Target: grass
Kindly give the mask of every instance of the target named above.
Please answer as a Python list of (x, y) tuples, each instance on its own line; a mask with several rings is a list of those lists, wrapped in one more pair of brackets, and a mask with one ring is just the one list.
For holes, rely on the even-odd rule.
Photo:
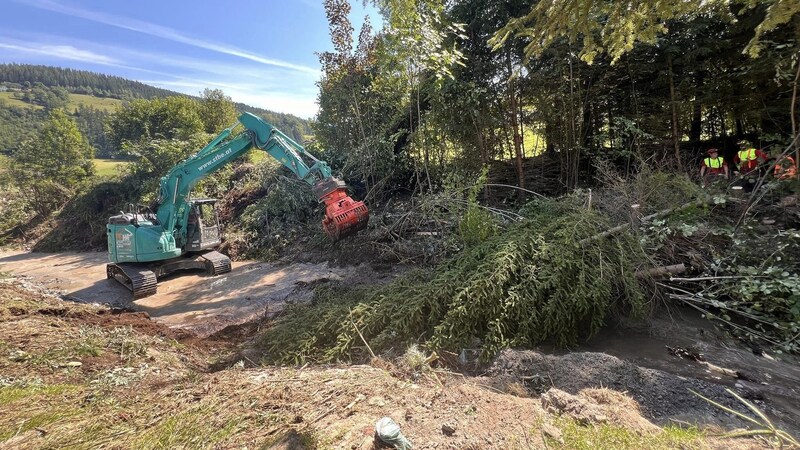
[(109, 112), (113, 112), (122, 106), (123, 102), (122, 100), (111, 98), (104, 98), (81, 94), (70, 94), (69, 95), (69, 102), (66, 109), (71, 112), (75, 111), (80, 104), (92, 107), (96, 109), (103, 110)]
[(58, 411), (50, 411), (35, 415), (23, 420), (16, 428), (12, 428), (0, 429), (0, 442), (4, 441), (19, 434), (21, 434), (34, 429), (40, 429), (45, 426), (75, 415), (76, 411), (64, 410), (60, 410)]
[[(69, 401), (57, 408), (48, 407), (45, 411), (35, 412), (22, 412), (32, 405), (50, 404), (51, 399), (57, 403), (64, 403), (63, 395), (79, 391), (80, 386), (65, 384), (34, 384), (26, 386), (13, 386), (0, 387), (0, 405), (7, 411), (4, 420), (0, 420), (0, 443), (15, 436), (33, 429), (38, 429), (66, 418), (78, 415), (79, 411), (68, 406)], [(14, 404), (10, 407), (5, 406)]]
[(564, 417), (560, 417), (555, 420), (555, 426), (563, 432), (563, 443), (562, 443), (546, 435), (548, 449), (569, 449), (582, 450), (605, 449), (626, 450), (651, 449), (655, 450), (664, 449), (687, 448), (703, 448), (706, 437), (698, 428), (683, 428), (672, 426), (666, 426), (661, 432), (653, 434), (639, 434), (632, 430), (618, 425), (605, 424), (583, 426), (575, 420)]
[(36, 105), (25, 102), (14, 97), (15, 92), (0, 92), (0, 100), (4, 100), (7, 105), (11, 107), (29, 108), (36, 109), (42, 109), (43, 107), (39, 105)]
[(114, 176), (119, 172), (119, 168), (123, 167), (131, 162), (111, 159), (96, 158), (92, 160), (95, 167), (97, 177), (98, 176), (105, 177)]
[(52, 384), (46, 385), (34, 384), (26, 386), (13, 386), (0, 387), (0, 405), (6, 405), (29, 397), (38, 396), (55, 396), (76, 390), (77, 386), (66, 384)]
[[(159, 424), (141, 433), (131, 448), (148, 449), (193, 448), (213, 448), (215, 444), (225, 439), (238, 431), (240, 422), (234, 418), (221, 424), (215, 423), (216, 414), (214, 405), (206, 405), (171, 416)], [(199, 433), (198, 430), (205, 430)]]
[[(66, 108), (70, 113), (74, 112), (80, 105), (90, 106), (96, 109), (103, 110), (109, 112), (114, 112), (124, 104), (123, 100), (111, 98), (104, 98), (81, 94), (74, 94), (70, 93), (68, 102)], [(28, 103), (14, 97), (15, 92), (0, 92), (0, 99), (4, 100), (9, 106), (36, 109), (42, 109), (43, 107), (39, 105)]]

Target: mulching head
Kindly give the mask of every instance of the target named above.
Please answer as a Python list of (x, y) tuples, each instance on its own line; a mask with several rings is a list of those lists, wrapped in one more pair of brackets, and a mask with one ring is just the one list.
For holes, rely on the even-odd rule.
[(333, 242), (354, 234), (367, 227), (369, 216), (368, 209), (362, 201), (355, 201), (347, 195), (345, 183), (341, 180), (332, 177), (318, 182), (313, 189), (319, 200), (325, 204), (326, 209), (325, 217), (322, 222), (323, 230)]

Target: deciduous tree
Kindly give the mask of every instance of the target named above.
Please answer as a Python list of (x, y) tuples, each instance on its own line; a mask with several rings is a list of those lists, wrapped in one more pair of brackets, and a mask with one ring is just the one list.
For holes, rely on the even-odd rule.
[(26, 142), (14, 153), (11, 168), (12, 177), (23, 194), (29, 197), (30, 203), (41, 214), (45, 214), (58, 206), (69, 197), (80, 183), (90, 177), (94, 172), (92, 161), (94, 151), (82, 134), (73, 120), (62, 110), (53, 110), (45, 124), (36, 137)]

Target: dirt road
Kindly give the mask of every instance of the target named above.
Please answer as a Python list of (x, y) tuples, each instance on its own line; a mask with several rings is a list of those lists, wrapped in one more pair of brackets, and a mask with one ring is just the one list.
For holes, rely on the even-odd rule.
[(39, 283), (81, 302), (111, 304), (147, 312), (153, 319), (169, 326), (187, 329), (201, 336), (207, 336), (229, 325), (242, 323), (262, 315), (280, 311), (286, 300), (307, 298), (311, 292), (303, 286), (316, 282), (342, 279), (364, 271), (359, 267), (333, 268), (325, 264), (308, 264), (302, 263), (280, 266), (255, 261), (234, 261), (231, 273), (216, 277), (193, 273), (180, 273), (159, 281), (157, 294), (134, 302), (130, 292), (116, 282), (106, 279), (105, 266), (107, 262), (106, 252), (53, 254), (25, 252), (0, 252), (0, 271), (28, 277)]

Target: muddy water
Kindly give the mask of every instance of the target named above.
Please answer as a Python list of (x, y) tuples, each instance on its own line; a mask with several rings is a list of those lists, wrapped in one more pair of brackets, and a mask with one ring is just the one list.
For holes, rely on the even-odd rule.
[(296, 300), (309, 297), (309, 290), (303, 287), (315, 282), (346, 278), (364, 270), (357, 267), (337, 268), (329, 267), (326, 263), (316, 264), (301, 263), (279, 266), (255, 261), (234, 261), (231, 273), (215, 277), (187, 272), (173, 275), (159, 281), (157, 294), (133, 302), (129, 291), (115, 281), (106, 279), (106, 253), (63, 253), (53, 254), (26, 252), (0, 252), (0, 271), (28, 277), (77, 301), (92, 303), (101, 303), (127, 307), (146, 312), (155, 320), (169, 326), (187, 329), (203, 337), (212, 334), (229, 325), (242, 323), (264, 315), (279, 312), (288, 299)]
[[(603, 352), (643, 367), (660, 370), (687, 378), (696, 378), (727, 386), (765, 410), (769, 416), (789, 425), (796, 430), (800, 430), (800, 358), (793, 356), (755, 349), (731, 338), (722, 330), (717, 328), (709, 321), (701, 317), (697, 311), (687, 308), (673, 307), (658, 314), (649, 327), (637, 329), (625, 328), (609, 328), (588, 342), (573, 350)], [(700, 363), (671, 355), (666, 346), (690, 348), (702, 354), (706, 361), (714, 365), (740, 372), (747, 380), (725, 375)]]

